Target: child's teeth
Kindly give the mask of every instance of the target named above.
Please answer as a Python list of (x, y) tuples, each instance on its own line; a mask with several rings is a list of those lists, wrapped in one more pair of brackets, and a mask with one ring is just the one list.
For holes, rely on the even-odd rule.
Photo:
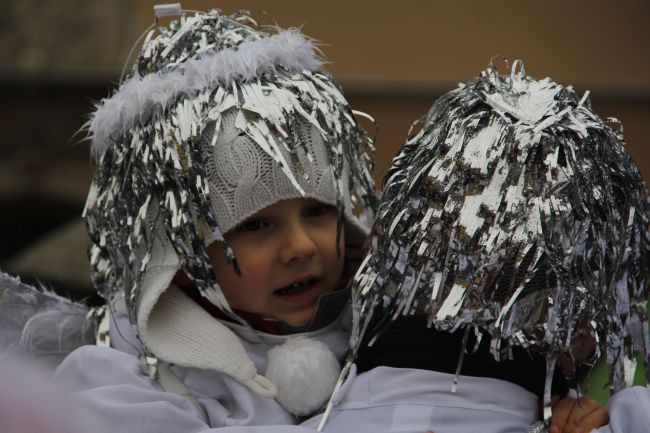
[(301, 290), (313, 281), (314, 280), (308, 280), (302, 282), (289, 285), (282, 289), (279, 289), (278, 292), (283, 293), (291, 293), (296, 292)]

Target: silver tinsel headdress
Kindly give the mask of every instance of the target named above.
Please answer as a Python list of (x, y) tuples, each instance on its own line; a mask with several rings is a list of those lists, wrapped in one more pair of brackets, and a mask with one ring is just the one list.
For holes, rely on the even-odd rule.
[(557, 354), (572, 354), (571, 343), (576, 336), (593, 336), (597, 343), (594, 358), (606, 350), (614, 392), (631, 380), (630, 367), (640, 353), (648, 366), (650, 347), (646, 303), (648, 294), (650, 237), (646, 231), (650, 209), (646, 185), (624, 147), (622, 133), (594, 114), (587, 95), (580, 99), (572, 88), (526, 76), (520, 63), (515, 61), (511, 72), (501, 76), (492, 65), (479, 77), (440, 97), (423, 120), (419, 131), (404, 144), (387, 173), (369, 251), (354, 280), (354, 324), (352, 343), (354, 353), (401, 315), (424, 315), (437, 330), (453, 331), (464, 328), (491, 340), (491, 350), (496, 359), (509, 356), (509, 348), (519, 346), (548, 355), (549, 382)]
[(85, 211), (86, 220), (93, 243), (90, 254), (94, 283), (98, 292), (108, 299), (124, 291), (131, 320), (135, 321), (142, 280), (151, 260), (153, 239), (161, 236), (170, 241), (181, 263), (203, 296), (227, 312), (229, 308), (217, 284), (206, 251), (206, 245), (215, 240), (222, 243), (226, 254), (236, 268), (235, 256), (225, 242), (211, 202), (202, 146), (217, 143), (225, 113), (233, 114), (235, 132), (255, 143), (278, 164), (297, 191), (302, 191), (307, 171), (300, 170), (302, 162), (311, 157), (303, 145), (302, 134), (306, 125), (324, 140), (335, 185), (339, 222), (358, 211), (371, 212), (373, 196), (372, 165), (372, 143), (358, 125), (348, 104), (330, 75), (320, 70), (321, 63), (314, 42), (295, 30), (262, 30), (246, 12), (227, 16), (216, 10), (186, 16), (149, 32), (131, 73), (110, 98), (100, 101), (88, 124), (96, 168)]

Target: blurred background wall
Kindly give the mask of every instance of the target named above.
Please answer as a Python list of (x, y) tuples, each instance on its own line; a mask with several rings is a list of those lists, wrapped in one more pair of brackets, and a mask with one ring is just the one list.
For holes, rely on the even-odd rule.
[[(527, 72), (538, 79), (548, 76), (561, 83), (572, 84), (580, 93), (591, 90), (593, 109), (603, 117), (615, 116), (623, 122), (627, 146), (648, 182), (650, 178), (650, 152), (646, 143), (650, 128), (650, 4), (645, 0), (614, 1), (570, 1), (548, 0), (543, 2), (460, 0), (342, 1), (255, 0), (183, 1), (184, 9), (220, 8), (229, 13), (242, 8), (254, 11), (260, 22), (302, 27), (303, 31), (322, 42), (322, 50), (331, 61), (328, 67), (338, 78), (353, 106), (374, 116), (378, 124), (378, 180), (403, 139), (411, 122), (423, 114), (438, 96), (480, 73), (494, 55), (524, 60)], [(82, 296), (90, 285), (85, 253), (87, 240), (80, 216), (90, 178), (88, 151), (80, 130), (93, 103), (114, 89), (127, 54), (137, 38), (153, 21), (152, 1), (142, 0), (26, 0), (0, 2), (0, 121), (2, 136), (0, 143), (0, 267), (31, 280), (37, 278), (75, 296)]]

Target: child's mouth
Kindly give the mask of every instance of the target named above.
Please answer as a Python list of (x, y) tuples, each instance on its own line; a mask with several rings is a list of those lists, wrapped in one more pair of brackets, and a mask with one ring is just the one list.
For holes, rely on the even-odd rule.
[(310, 278), (284, 287), (283, 287), (274, 291), (274, 294), (282, 296), (298, 294), (303, 292), (311, 288), (319, 281), (315, 278)]

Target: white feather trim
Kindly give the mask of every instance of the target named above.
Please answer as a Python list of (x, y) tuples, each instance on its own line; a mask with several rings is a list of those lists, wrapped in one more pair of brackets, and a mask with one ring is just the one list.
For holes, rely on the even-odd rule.
[(94, 343), (96, 324), (95, 316), (89, 315), (89, 308), (82, 304), (71, 301), (45, 289), (40, 290), (4, 273), (0, 272), (0, 352), (12, 353), (21, 356), (27, 356), (49, 367), (56, 367), (65, 356), (82, 345)]
[(268, 364), (265, 376), (277, 386), (276, 400), (289, 412), (299, 416), (304, 416), (312, 414), (322, 407), (328, 401), (340, 374), (340, 365), (337, 359), (327, 345), (320, 341), (304, 337), (295, 337), (288, 340), (283, 344), (272, 348), (268, 353)]
[(196, 92), (211, 87), (233, 81), (245, 82), (253, 79), (265, 72), (275, 72), (280, 65), (291, 71), (318, 70), (323, 63), (316, 54), (317, 50), (314, 41), (301, 34), (297, 29), (281, 30), (276, 34), (265, 38), (254, 40), (246, 40), (235, 48), (229, 48), (185, 62), (171, 72), (156, 74), (150, 74), (144, 77), (135, 76), (122, 84), (115, 94), (96, 105), (96, 110), (87, 125), (92, 142), (92, 150), (95, 158), (101, 155), (110, 143), (109, 136), (113, 134), (121, 134), (134, 127), (137, 122), (145, 122), (156, 114), (162, 112), (179, 94)]

